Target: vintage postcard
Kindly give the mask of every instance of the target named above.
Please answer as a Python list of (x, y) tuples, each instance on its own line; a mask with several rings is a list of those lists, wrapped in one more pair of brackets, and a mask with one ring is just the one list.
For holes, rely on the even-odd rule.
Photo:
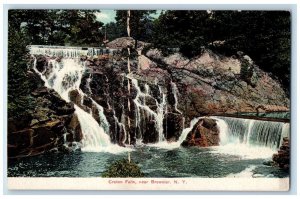
[(283, 10), (272, 11), (226, 10), (132, 10), (12, 9), (8, 11), (8, 126), (7, 130), (8, 189), (13, 190), (183, 190), (206, 191), (288, 191), (290, 186), (290, 79), (291, 57), (291, 12)]

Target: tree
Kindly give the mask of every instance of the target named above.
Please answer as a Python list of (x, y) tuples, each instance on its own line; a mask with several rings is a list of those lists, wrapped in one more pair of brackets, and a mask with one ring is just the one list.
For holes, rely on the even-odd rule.
[(67, 43), (71, 45), (92, 46), (98, 46), (102, 43), (104, 35), (103, 34), (100, 29), (103, 25), (103, 23), (96, 20), (96, 16), (94, 14), (95, 11), (91, 10), (65, 10), (63, 11), (65, 14), (64, 21), (68, 23), (68, 24), (63, 25), (68, 27), (67, 30), (68, 36), (66, 40)]
[(41, 45), (78, 45), (87, 46), (94, 45), (98, 46), (102, 42), (103, 36), (100, 31), (100, 28), (103, 24), (97, 21), (93, 10), (9, 10), (8, 17), (8, 101), (8, 116), (20, 116), (34, 106), (30, 94), (37, 86), (28, 76), (27, 69), (28, 71), (28, 54), (26, 46), (34, 44)]
[[(153, 18), (151, 15), (157, 12), (154, 10), (130, 10), (130, 26), (131, 34), (130, 36), (134, 38), (136, 40), (135, 45), (137, 45), (137, 40), (148, 41), (150, 41), (152, 33), (151, 30)], [(123, 33), (127, 31), (126, 29), (127, 23), (127, 10), (117, 10), (115, 19), (116, 19), (118, 26), (123, 27)]]
[(212, 23), (214, 24), (214, 40), (225, 40), (225, 45), (213, 49), (223, 54), (230, 55), (234, 54), (240, 50), (244, 52), (250, 56), (260, 68), (267, 72), (271, 72), (273, 76), (278, 78), (286, 90), (289, 95), (291, 52), (291, 40), (290, 13), (286, 11), (244, 11), (240, 12), (234, 11), (213, 11)]
[[(290, 70), (291, 40), (290, 13), (286, 11), (194, 11), (171, 11), (169, 10), (162, 13), (158, 19), (154, 21), (154, 27), (153, 42), (155, 46), (162, 48), (179, 48), (183, 55), (188, 57), (192, 57), (200, 54), (203, 47), (211, 49), (221, 54), (229, 56), (236, 55), (237, 51), (241, 51), (250, 56), (259, 67), (265, 71), (272, 73), (273, 77), (278, 78), (289, 94)], [(223, 45), (211, 45), (215, 41), (222, 41)]]
[(31, 99), (28, 95), (30, 87), (34, 86), (27, 76), (26, 70), (27, 70), (26, 50), (26, 46), (30, 41), (31, 37), (25, 34), (25, 32), (21, 30), (23, 21), (27, 16), (25, 11), (20, 11), (16, 12), (12, 11), (9, 11), (8, 20), (9, 18), (8, 31), (8, 117), (20, 117), (32, 106)]
[(120, 23), (122, 24), (118, 24), (114, 22), (111, 22), (105, 25), (106, 28), (107, 38), (110, 42), (111, 41), (117, 38), (124, 37), (128, 36), (127, 35), (127, 33), (123, 30), (126, 30), (126, 24)]
[(209, 42), (210, 38), (208, 33), (210, 29), (209, 28), (208, 23), (210, 15), (207, 11), (190, 11), (168, 10), (161, 14), (159, 18), (154, 22), (154, 37), (153, 41), (156, 46), (167, 46), (173, 48), (178, 48), (179, 46), (181, 52), (188, 57), (191, 57), (200, 54), (202, 46)]

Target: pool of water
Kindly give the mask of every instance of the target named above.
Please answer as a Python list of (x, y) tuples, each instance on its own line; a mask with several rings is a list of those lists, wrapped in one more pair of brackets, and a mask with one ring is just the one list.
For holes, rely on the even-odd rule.
[[(263, 157), (260, 155), (244, 156), (239, 153), (236, 154), (228, 152), (218, 147), (202, 148), (193, 147), (191, 148), (182, 148), (164, 149), (155, 147), (143, 146), (134, 149), (131, 153), (131, 160), (137, 163), (146, 177), (207, 177), (211, 178), (238, 177), (245, 177), (249, 178), (262, 177), (278, 178), (289, 177), (288, 173), (275, 167), (265, 165), (264, 162), (271, 160), (271, 157)], [(78, 151), (73, 153), (67, 154), (58, 153), (54, 154), (47, 154), (34, 157), (30, 157), (17, 160), (9, 160), (8, 169), (8, 177), (16, 177), (20, 176), (25, 177), (101, 177), (101, 175), (112, 162), (123, 158), (127, 158), (129, 152), (115, 154), (100, 152), (82, 152)]]

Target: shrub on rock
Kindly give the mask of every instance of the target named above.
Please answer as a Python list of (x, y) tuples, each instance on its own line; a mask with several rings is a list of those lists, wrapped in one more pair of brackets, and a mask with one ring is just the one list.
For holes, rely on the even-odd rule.
[(119, 160), (110, 165), (106, 171), (102, 174), (102, 177), (144, 177), (144, 175), (141, 170), (139, 166), (135, 163), (133, 162), (129, 162), (129, 161), (125, 159), (120, 159), (122, 160)]

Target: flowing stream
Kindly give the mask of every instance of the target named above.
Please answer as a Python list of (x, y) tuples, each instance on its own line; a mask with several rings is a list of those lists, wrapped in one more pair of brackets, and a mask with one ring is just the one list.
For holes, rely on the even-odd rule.
[[(35, 72), (39, 74), (41, 78), (45, 83), (46, 87), (54, 89), (65, 101), (70, 102), (70, 98), (69, 93), (74, 90), (78, 91), (82, 102), (83, 96), (87, 95), (80, 89), (81, 80), (83, 75), (86, 69), (85, 63), (80, 61), (79, 58), (74, 57), (70, 58), (63, 58), (59, 63), (54, 59), (49, 59), (48, 64), (44, 71), (40, 72), (36, 67), (36, 57), (35, 59), (33, 68)], [(111, 143), (109, 135), (108, 136), (109, 125), (105, 116), (103, 113), (103, 108), (93, 100), (92, 101), (98, 110), (99, 114), (102, 125), (99, 124), (94, 118), (91, 113), (85, 111), (77, 105), (75, 105), (75, 113), (77, 116), (83, 133), (82, 146), (82, 151), (89, 151), (93, 152), (108, 151), (114, 153), (129, 150), (119, 146)], [(69, 53), (73, 55), (77, 53), (71, 52)]]
[[(256, 177), (284, 177), (288, 175), (281, 170), (263, 165), (264, 161), (270, 160), (273, 154), (277, 151), (281, 144), (282, 138), (290, 136), (290, 125), (287, 123), (214, 116), (209, 117), (216, 120), (220, 133), (220, 146), (204, 148), (184, 148), (180, 146), (201, 116), (190, 121), (190, 125), (182, 130), (179, 139), (175, 142), (168, 142), (164, 135), (164, 119), (168, 111), (167, 92), (158, 84), (153, 85), (159, 90), (156, 97), (147, 83), (143, 85), (131, 75), (130, 61), (128, 56), (128, 73), (125, 77), (128, 83), (128, 90), (132, 84), (137, 94), (133, 100), (135, 108), (135, 127), (139, 130), (135, 135), (137, 143), (131, 154), (133, 160), (137, 161), (148, 177), (229, 177), (238, 176), (243, 177), (247, 176)], [(106, 166), (114, 160), (123, 157), (125, 151), (132, 151), (131, 147), (121, 147), (111, 143), (109, 134), (110, 126), (103, 109), (96, 101), (92, 100), (99, 113), (100, 123), (95, 119), (90, 111), (85, 110), (76, 104), (75, 109), (83, 134), (83, 138), (81, 142), (81, 152), (75, 152), (71, 154), (52, 154), (29, 158), (18, 161), (11, 161), (9, 167), (9, 176), (62, 176), (75, 177), (99, 176)], [(37, 69), (37, 61), (35, 57), (33, 69), (45, 83), (46, 87), (54, 89), (65, 101), (70, 102), (70, 92), (75, 90), (80, 94), (82, 104), (83, 97), (91, 95), (90, 83), (93, 77), (89, 76), (86, 83), (88, 93), (84, 93), (80, 88), (81, 80), (87, 69), (85, 63), (79, 59), (79, 55), (87, 55), (92, 51), (73, 48), (64, 50), (59, 48), (41, 48), (33, 47), (30, 52), (33, 56), (41, 54), (52, 56), (64, 56), (59, 62), (52, 58), (48, 58), (48, 64), (42, 72)], [(143, 127), (145, 118), (153, 120), (158, 139), (156, 144), (143, 144)], [(124, 132), (124, 145), (130, 145), (130, 133), (126, 131), (126, 123), (130, 120), (123, 115), (119, 120), (116, 116), (115, 110), (107, 102), (113, 111), (113, 116), (116, 126)], [(179, 115), (184, 113), (178, 107), (178, 98), (179, 92), (175, 83), (171, 82), (171, 91), (175, 100), (174, 109)], [(147, 103), (147, 97), (155, 102), (155, 108), (151, 107)], [(128, 100), (129, 112), (131, 108)], [(131, 30), (128, 29), (128, 36)]]

